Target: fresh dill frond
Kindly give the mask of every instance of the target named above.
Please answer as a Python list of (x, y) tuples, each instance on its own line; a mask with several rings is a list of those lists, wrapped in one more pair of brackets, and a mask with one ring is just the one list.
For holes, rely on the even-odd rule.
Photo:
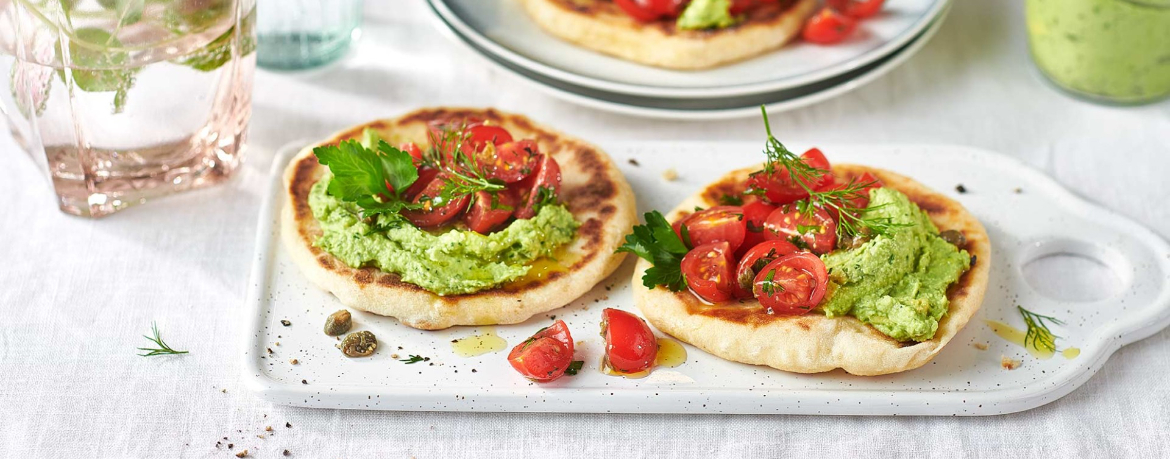
[(1049, 328), (1049, 324), (1060, 325), (1065, 323), (1053, 317), (1042, 315), (1029, 311), (1021, 306), (1017, 306), (1027, 326), (1026, 335), (1024, 341), (1025, 348), (1030, 346), (1038, 350), (1050, 352), (1056, 352), (1056, 340), (1061, 337), (1053, 334)]
[[(464, 152), (464, 145), (469, 141), (469, 126), (461, 122), (456, 126), (445, 126), (439, 129), (439, 137), (431, 139), (431, 146), (424, 158), (425, 163), (442, 171), (444, 183), (439, 195), (429, 198), (433, 206), (442, 206), (461, 196), (470, 195), (480, 191), (495, 193), (505, 190), (506, 185), (503, 181), (487, 177), (484, 164), (480, 162), (480, 157), (494, 157), (494, 151), (486, 151), (481, 155), (477, 154), (469, 155)], [(495, 149), (494, 144), (488, 142), (484, 149)]]
[(815, 168), (808, 164), (798, 155), (789, 150), (773, 135), (765, 106), (761, 105), (762, 114), (767, 136), (764, 152), (767, 158), (767, 162), (763, 170), (764, 174), (771, 175), (776, 172), (778, 166), (783, 168), (789, 175), (793, 182), (798, 184), (807, 190), (811, 191), (808, 182), (828, 172)]
[(189, 352), (182, 349), (182, 351), (171, 348), (161, 337), (156, 323), (152, 322), (152, 329), (153, 337), (144, 335), (145, 338), (151, 341), (159, 347), (155, 348), (145, 348), (141, 347), (136, 349), (146, 352), (145, 353), (137, 355), (145, 357), (149, 356), (186, 354)]

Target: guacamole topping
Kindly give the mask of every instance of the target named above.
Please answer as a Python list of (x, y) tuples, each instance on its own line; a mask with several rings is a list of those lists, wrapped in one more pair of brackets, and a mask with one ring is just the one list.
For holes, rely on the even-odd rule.
[(902, 193), (889, 188), (878, 188), (870, 191), (870, 202), (864, 218), (889, 218), (892, 223), (904, 225), (896, 228), (887, 235), (878, 235), (857, 248), (833, 252), (822, 256), (829, 275), (828, 293), (821, 306), (827, 317), (851, 315), (898, 341), (925, 341), (934, 337), (940, 320), (948, 309), (947, 289), (970, 267), (970, 254), (941, 239), (938, 230), (924, 213)]
[(340, 200), (325, 192), (333, 175), (327, 174), (311, 188), (308, 201), (314, 217), (320, 224), (323, 234), (313, 243), (353, 268), (369, 266), (400, 275), (402, 281), (416, 285), (438, 295), (466, 294), (488, 289), (520, 278), (529, 272), (531, 262), (543, 257), (551, 257), (556, 249), (572, 241), (580, 224), (563, 205), (546, 205), (531, 219), (516, 220), (502, 230), (486, 235), (463, 229), (451, 228), (437, 232), (429, 232), (418, 228), (405, 221), (378, 221), (377, 226), (360, 218), (358, 206)]
[(734, 25), (737, 21), (730, 15), (731, 0), (693, 0), (685, 9), (677, 20), (676, 27), (685, 30), (693, 30), (722, 28)]

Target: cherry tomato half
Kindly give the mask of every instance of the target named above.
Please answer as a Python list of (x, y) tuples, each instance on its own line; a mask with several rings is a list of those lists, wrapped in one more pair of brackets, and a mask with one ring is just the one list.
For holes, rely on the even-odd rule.
[(844, 41), (855, 29), (857, 24), (855, 19), (838, 12), (832, 8), (826, 6), (806, 21), (802, 33), (803, 40), (813, 43), (825, 45), (834, 44)]
[(439, 172), (437, 169), (425, 166), (418, 169), (418, 177), (414, 183), (408, 188), (402, 196), (406, 201), (413, 201), (435, 178)]
[(759, 200), (754, 200), (743, 205), (743, 210), (745, 229), (745, 237), (743, 243), (736, 252), (736, 257), (741, 257), (749, 250), (753, 247), (767, 240), (767, 234), (763, 225), (767, 218), (777, 207)]
[(701, 299), (711, 303), (716, 303), (730, 300), (735, 293), (734, 262), (729, 244), (725, 242), (717, 242), (696, 247), (687, 253), (681, 261), (681, 270), (691, 292)]
[(605, 340), (605, 363), (611, 368), (620, 372), (631, 373), (647, 370), (655, 361), (658, 350), (657, 340), (649, 327), (644, 320), (630, 313), (618, 309), (607, 308), (602, 312), (601, 333)]
[(770, 240), (757, 245), (748, 250), (740, 260), (736, 272), (736, 285), (737, 289), (736, 296), (742, 298), (750, 298), (754, 296), (752, 290), (756, 274), (763, 270), (766, 265), (783, 256), (800, 251), (797, 247), (788, 241), (780, 240)]
[(554, 194), (559, 192), (562, 178), (560, 168), (556, 160), (546, 154), (542, 154), (535, 162), (535, 167), (527, 178), (515, 184), (515, 189), (519, 192), (521, 206), (517, 210), (515, 214), (517, 219), (525, 219), (532, 218), (536, 213), (535, 206), (542, 197), (541, 188), (551, 190)]
[(471, 206), (463, 218), (470, 229), (482, 234), (486, 234), (498, 228), (512, 216), (520, 199), (510, 190), (505, 190), (493, 194), (485, 191), (475, 192)]
[(723, 241), (728, 243), (732, 252), (739, 248), (745, 239), (746, 227), (742, 208), (734, 206), (717, 206), (691, 214), (674, 224), (676, 233), (683, 237), (681, 228), (685, 225), (691, 246), (699, 246)]
[(729, 11), (732, 16), (736, 16), (763, 5), (777, 3), (779, 0), (732, 0), (731, 6)]
[(574, 350), (572, 338), (567, 327), (563, 321), (559, 320), (551, 326), (542, 329), (528, 339), (513, 348), (508, 357), (510, 365), (527, 378), (539, 382), (545, 382), (552, 381), (562, 376), (572, 361)]
[(417, 166), (422, 163), (423, 157), (423, 153), (419, 145), (413, 142), (406, 142), (399, 145), (399, 149), (408, 153), (412, 158), (414, 165)]
[(494, 145), (500, 145), (512, 142), (513, 138), (507, 130), (499, 126), (479, 124), (472, 124), (467, 129), (467, 136), (466, 141), (471, 144), (475, 152), (482, 151), (488, 142)]
[[(506, 183), (512, 183), (519, 182), (532, 173), (540, 154), (536, 143), (530, 139), (496, 145), (494, 154), (489, 157), (485, 154), (481, 154), (484, 170), (487, 177), (498, 179)], [(485, 153), (493, 150), (484, 150)]]
[(804, 215), (798, 210), (796, 205), (787, 205), (781, 207), (772, 213), (765, 222), (765, 228), (770, 239), (776, 239), (789, 240), (794, 237), (799, 238), (812, 253), (823, 254), (832, 251), (835, 247), (837, 238), (836, 234), (837, 224), (829, 212), (821, 208), (816, 208), (810, 217)]
[(643, 22), (647, 22), (654, 21), (661, 18), (673, 18), (681, 14), (682, 6), (685, 0), (614, 0), (614, 3), (619, 7), (627, 14), (636, 20)]
[[(764, 198), (773, 204), (781, 205), (791, 203), (808, 197), (808, 191), (793, 179), (786, 168), (778, 168), (771, 174), (766, 174), (762, 171), (754, 173), (748, 179), (749, 188), (764, 190)], [(800, 155), (803, 162), (822, 172), (805, 185), (814, 190), (823, 184), (832, 180), (829, 163), (819, 149), (813, 148)]]
[(825, 295), (828, 276), (823, 262), (815, 255), (805, 252), (796, 252), (770, 262), (756, 276), (753, 288), (753, 293), (763, 306), (771, 309), (773, 313), (798, 315), (806, 313), (818, 305)]
[(832, 8), (851, 18), (860, 19), (870, 18), (880, 12), (885, 0), (830, 0), (826, 3)]
[(403, 211), (402, 215), (416, 226), (426, 228), (437, 227), (455, 219), (466, 209), (470, 196), (466, 195), (457, 197), (446, 203), (438, 202), (445, 181), (443, 173), (437, 173), (431, 181), (412, 199), (412, 203), (424, 203), (424, 209)]

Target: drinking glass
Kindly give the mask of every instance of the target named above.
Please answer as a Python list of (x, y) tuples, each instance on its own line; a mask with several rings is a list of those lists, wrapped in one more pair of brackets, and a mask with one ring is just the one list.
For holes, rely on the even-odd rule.
[(67, 213), (93, 217), (102, 216), (160, 195), (218, 183), (231, 176), (240, 165), (250, 112), (252, 78), (255, 65), (254, 0), (0, 0), (0, 103), (18, 144), (46, 171), (55, 190), (60, 208)]
[(296, 70), (320, 66), (336, 60), (345, 54), (352, 41), (357, 39), (362, 16), (362, 0), (260, 0), (257, 26), (258, 44), (258, 62), (261, 67), (276, 70)]
[(1040, 71), (1058, 87), (1076, 96), (1094, 101), (1115, 104), (1144, 104), (1170, 97), (1170, 0), (1025, 0), (1025, 11), (1031, 55)]

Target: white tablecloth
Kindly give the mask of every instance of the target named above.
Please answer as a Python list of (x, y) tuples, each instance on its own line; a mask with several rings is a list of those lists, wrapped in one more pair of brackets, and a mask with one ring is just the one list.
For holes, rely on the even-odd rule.
[[(367, 33), (354, 54), (339, 66), (297, 75), (257, 73), (249, 162), (238, 178), (223, 186), (156, 201), (98, 221), (65, 216), (55, 208), (47, 184), (7, 137), (0, 137), (5, 162), (0, 178), (0, 455), (15, 457), (225, 457), (246, 448), (255, 457), (278, 457), (286, 448), (296, 457), (428, 457), (551, 455), (663, 457), (756, 457), (786, 455), (871, 455), (869, 448), (910, 457), (1039, 457), (1170, 456), (1170, 331), (1121, 349), (1087, 384), (1058, 402), (1023, 413), (989, 418), (917, 418), (409, 413), (315, 410), (270, 405), (242, 389), (239, 356), (245, 321), (243, 309), (258, 206), (274, 150), (295, 138), (322, 136), (341, 127), (427, 105), (493, 106), (522, 113), (587, 139), (760, 140), (760, 120), (685, 123), (634, 119), (583, 108), (544, 96), (515, 77), (491, 69), (437, 32), (421, 0), (368, 1)], [(936, 38), (904, 66), (856, 92), (808, 108), (771, 117), (781, 137), (798, 141), (967, 144), (1013, 155), (1043, 169), (1074, 191), (1170, 236), (1170, 102), (1139, 108), (1110, 108), (1075, 101), (1045, 86), (1028, 62), (1019, 0), (959, 1)], [(134, 355), (152, 321), (157, 321), (169, 342), (192, 351), (184, 357), (143, 358)]]

